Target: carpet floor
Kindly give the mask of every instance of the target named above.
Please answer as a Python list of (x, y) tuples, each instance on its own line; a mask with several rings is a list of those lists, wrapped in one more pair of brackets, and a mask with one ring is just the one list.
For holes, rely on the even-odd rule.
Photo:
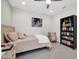
[(77, 59), (77, 50), (75, 49), (74, 51), (73, 49), (58, 43), (52, 43), (52, 48), (53, 49), (49, 50), (46, 48), (36, 50), (32, 51), (25, 52), (20, 54), (17, 54), (17, 55), (16, 59)]

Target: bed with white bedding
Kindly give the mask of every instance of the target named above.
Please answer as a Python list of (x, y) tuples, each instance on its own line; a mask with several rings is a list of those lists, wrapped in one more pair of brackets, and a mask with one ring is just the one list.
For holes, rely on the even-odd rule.
[(16, 53), (19, 53), (27, 51), (36, 49), (40, 48), (47, 47), (50, 49), (51, 48), (51, 44), (49, 39), (47, 39), (49, 38), (41, 34), (36, 34), (38, 35), (28, 36), (24, 39), (19, 39), (9, 42), (10, 43), (15, 44), (15, 47)]
[(37, 35), (33, 36), (29, 36), (25, 39), (21, 40), (17, 40), (13, 42), (17, 45), (15, 45), (16, 49), (16, 53), (19, 53), (31, 50), (45, 47), (51, 48), (51, 44), (48, 38), (49, 37), (47, 37), (43, 35)]
[(31, 50), (40, 48), (45, 47), (51, 48), (51, 44), (49, 39), (47, 39), (49, 38), (44, 35), (40, 34), (39, 34), (31, 36), (28, 36), (24, 39), (17, 39), (13, 41), (12, 41), (7, 37), (7, 33), (5, 32), (15, 32), (15, 28), (11, 26), (4, 25), (0, 25), (3, 27), (1, 28), (2, 32), (1, 30), (2, 34), (1, 33), (2, 37), (4, 32), (5, 33), (4, 37), (10, 42), (8, 43), (12, 43), (16, 45), (15, 46), (16, 53), (19, 53)]

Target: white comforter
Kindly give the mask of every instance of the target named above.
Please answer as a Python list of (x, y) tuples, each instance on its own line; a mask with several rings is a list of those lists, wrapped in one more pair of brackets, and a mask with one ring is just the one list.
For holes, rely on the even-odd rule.
[(43, 35), (39, 34), (38, 34), (34, 36), (38, 39), (39, 43), (49, 43), (50, 42), (49, 38)]
[[(45, 36), (40, 34), (38, 34), (31, 37), (32, 36), (30, 36), (25, 39), (19, 39), (15, 41), (11, 42), (9, 42), (15, 44), (15, 47), (16, 53), (19, 53), (31, 50), (44, 47), (47, 47), (51, 48), (51, 44), (48, 38), (48, 37)], [(34, 36), (35, 36), (35, 37), (34, 38)], [(42, 44), (41, 45), (41, 43), (42, 43)]]

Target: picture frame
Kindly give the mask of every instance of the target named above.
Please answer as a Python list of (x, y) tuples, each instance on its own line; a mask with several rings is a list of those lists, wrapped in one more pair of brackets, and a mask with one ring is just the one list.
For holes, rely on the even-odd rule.
[(40, 18), (32, 17), (32, 27), (42, 27), (42, 18)]

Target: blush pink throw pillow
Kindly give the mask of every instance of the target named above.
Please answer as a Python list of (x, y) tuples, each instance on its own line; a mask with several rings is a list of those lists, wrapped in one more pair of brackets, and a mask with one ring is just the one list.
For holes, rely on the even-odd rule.
[(9, 31), (8, 36), (12, 41), (13, 39), (13, 41), (18, 39), (18, 36), (16, 32), (10, 32)]

